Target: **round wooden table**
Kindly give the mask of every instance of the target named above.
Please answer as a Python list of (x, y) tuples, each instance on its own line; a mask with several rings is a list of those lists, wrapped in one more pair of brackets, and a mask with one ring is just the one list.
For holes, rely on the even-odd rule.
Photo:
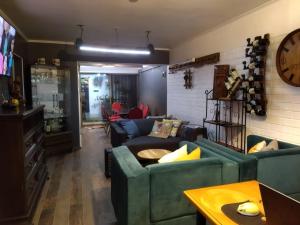
[(147, 149), (145, 150), (139, 151), (137, 154), (140, 159), (145, 160), (156, 161), (158, 160), (165, 155), (171, 152), (171, 151), (164, 149)]

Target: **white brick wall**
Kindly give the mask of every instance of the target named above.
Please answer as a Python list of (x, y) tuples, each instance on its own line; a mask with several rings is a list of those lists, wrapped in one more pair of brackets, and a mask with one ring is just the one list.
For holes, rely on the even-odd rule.
[[(248, 116), (247, 134), (256, 134), (278, 139), (293, 143), (300, 144), (300, 88), (288, 85), (281, 80), (276, 69), (276, 52), (280, 42), (287, 34), (272, 37), (267, 60), (266, 87), (268, 101), (267, 112), (267, 117)], [(199, 68), (192, 68), (193, 74), (193, 89), (184, 89), (183, 71), (175, 74), (168, 74), (168, 80), (167, 109), (169, 114), (175, 115), (176, 117), (191, 121), (191, 123), (201, 124), (205, 114), (205, 90), (211, 90), (213, 86), (214, 65), (209, 65)], [(228, 51), (221, 52), (221, 61), (217, 64), (229, 64), (244, 74), (242, 62), (245, 58), (245, 45)]]

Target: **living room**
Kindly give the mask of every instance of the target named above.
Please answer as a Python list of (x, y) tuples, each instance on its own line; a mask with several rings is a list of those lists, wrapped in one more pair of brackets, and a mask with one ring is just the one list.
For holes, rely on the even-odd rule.
[[(66, 3), (32, 0), (25, 4), (20, 1), (4, 1), (0, 3), (0, 13), (4, 38), (6, 24), (10, 25), (10, 51), (14, 53), (12, 70), (7, 51), (1, 49), (6, 67), (0, 74), (1, 102), (1, 158), (3, 185), (0, 190), (2, 200), (0, 218), (0, 224), (85, 224), (89, 225), (110, 224), (206, 224), (205, 219), (211, 224), (265, 224), (299, 224), (296, 214), (281, 214), (280, 218), (297, 218), (292, 222), (287, 219), (274, 223), (262, 193), (259, 182), (263, 183), (292, 198), (292, 202), (281, 202), (280, 212), (291, 204), (299, 211), (300, 189), (298, 167), (300, 160), (299, 85), (299, 50), (300, 4), (299, 0), (214, 1), (168, 2), (121, 1), (100, 3), (96, 1), (85, 3), (71, 0)], [(96, 84), (110, 84), (108, 93), (118, 93), (109, 100), (109, 108), (115, 100), (126, 102), (123, 112), (111, 111), (107, 118), (101, 112), (97, 123), (83, 126), (82, 79), (96, 78), (93, 84), (94, 94)], [(35, 99), (34, 90), (49, 77), (55, 67), (68, 78), (63, 88), (51, 87), (48, 93), (50, 104), (43, 104)], [(149, 107), (145, 116), (141, 113), (142, 120), (132, 120), (128, 113), (132, 108), (139, 109), (140, 102)], [(234, 212), (247, 200), (251, 201), (255, 216), (249, 217)], [(55, 119), (49, 119), (41, 104), (52, 108), (58, 114), (65, 110), (67, 114)], [(184, 158), (174, 162), (161, 160), (179, 156), (172, 154), (185, 147)], [(169, 120), (163, 126), (169, 126), (168, 133), (156, 134), (164, 120)], [(51, 129), (55, 133), (59, 128), (65, 130), (59, 138), (49, 135)], [(234, 207), (227, 215), (222, 207), (232, 202)], [(93, 70), (81, 72), (80, 67), (89, 65)], [(119, 100), (125, 91), (129, 100)], [(134, 88), (127, 83), (134, 77)], [(100, 112), (100, 106), (97, 102), (93, 105)], [(60, 103), (62, 99), (68, 102), (65, 106)], [(9, 45), (4, 40), (0, 46)], [(126, 76), (124, 82), (118, 78)], [(28, 111), (27, 106), (35, 106)]]

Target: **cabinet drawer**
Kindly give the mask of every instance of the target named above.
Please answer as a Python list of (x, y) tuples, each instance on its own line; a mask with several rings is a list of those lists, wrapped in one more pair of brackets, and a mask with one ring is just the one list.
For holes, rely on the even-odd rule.
[(38, 165), (37, 170), (34, 176), (33, 176), (28, 180), (26, 182), (26, 193), (27, 205), (30, 206), (33, 202), (34, 198), (38, 195), (43, 184), (46, 178), (47, 174), (47, 169), (46, 164), (42, 163), (44, 164), (39, 164), (39, 167)]
[(36, 173), (39, 166), (45, 162), (45, 150), (40, 147), (38, 151), (35, 152), (30, 160), (25, 166), (25, 176), (28, 181), (29, 179), (30, 181), (31, 177), (35, 176)]

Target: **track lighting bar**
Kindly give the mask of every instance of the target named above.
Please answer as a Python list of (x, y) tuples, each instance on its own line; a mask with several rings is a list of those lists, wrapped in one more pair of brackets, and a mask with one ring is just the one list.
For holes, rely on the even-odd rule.
[(121, 54), (138, 55), (149, 55), (151, 54), (150, 51), (146, 50), (142, 50), (126, 49), (108, 48), (96, 47), (88, 46), (82, 45), (84, 46), (80, 46), (80, 50), (85, 51), (99, 52), (106, 53)]

